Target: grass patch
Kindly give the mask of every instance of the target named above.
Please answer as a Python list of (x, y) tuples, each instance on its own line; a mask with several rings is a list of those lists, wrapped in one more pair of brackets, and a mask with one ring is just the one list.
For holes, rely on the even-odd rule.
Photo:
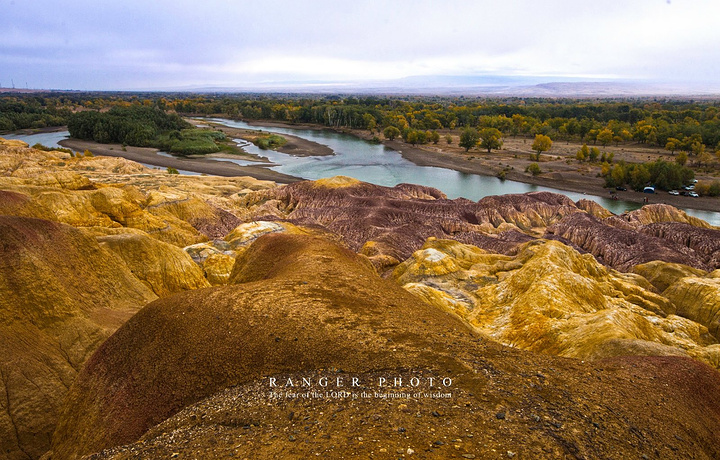
[(281, 147), (287, 143), (287, 140), (282, 136), (275, 134), (269, 134), (265, 135), (260, 135), (253, 140), (253, 143), (261, 149), (268, 150), (275, 150)]

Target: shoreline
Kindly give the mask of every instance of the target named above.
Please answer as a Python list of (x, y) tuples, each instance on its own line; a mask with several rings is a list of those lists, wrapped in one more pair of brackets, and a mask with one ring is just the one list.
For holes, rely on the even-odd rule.
[[(516, 169), (506, 170), (506, 179), (518, 182), (609, 199), (615, 194), (619, 200), (641, 204), (668, 204), (678, 208), (683, 208), (701, 211), (720, 212), (720, 197), (702, 197), (674, 196), (662, 191), (655, 194), (648, 194), (631, 190), (617, 191), (603, 187), (604, 181), (601, 177), (583, 176), (576, 173), (556, 172), (549, 175), (534, 176), (524, 173), (524, 169)], [(418, 166), (427, 166), (445, 168), (463, 173), (494, 177), (506, 167), (511, 167), (513, 163), (493, 152), (488, 159), (486, 153), (476, 150), (466, 153), (459, 153), (444, 151), (436, 151), (411, 145), (397, 140), (382, 140), (382, 144), (391, 149), (396, 151), (404, 158)], [(330, 130), (338, 133), (351, 135), (368, 141), (370, 134), (366, 131), (339, 129), (313, 125), (254, 120), (245, 122), (249, 125), (297, 129)], [(507, 149), (501, 152), (508, 154), (514, 153), (529, 154), (530, 150)], [(553, 153), (542, 155), (545, 160), (540, 162), (541, 167)], [(649, 203), (644, 203), (645, 198), (649, 198)]]
[[(610, 189), (604, 188), (602, 179), (591, 175), (587, 176), (565, 172), (557, 172), (533, 176), (524, 172), (521, 168), (508, 169), (507, 158), (499, 157), (495, 152), (491, 155), (476, 150), (466, 153), (430, 150), (398, 141), (383, 140), (382, 144), (398, 153), (404, 158), (418, 166), (428, 166), (444, 168), (468, 174), (496, 177), (500, 170), (506, 169), (506, 179), (518, 182), (610, 199), (613, 194)], [(259, 162), (259, 166), (241, 166), (228, 162), (213, 160), (213, 155), (217, 158), (236, 158), (227, 154), (211, 154), (206, 157), (173, 158), (156, 155), (157, 149), (127, 146), (125, 153), (119, 144), (98, 144), (93, 142), (68, 139), (59, 144), (78, 150), (88, 149), (97, 155), (116, 156), (160, 167), (172, 167), (202, 174), (209, 174), (228, 177), (242, 175), (284, 184), (305, 180), (266, 169), (274, 165), (266, 158), (247, 153), (238, 155), (237, 159)], [(663, 192), (647, 194), (641, 192), (612, 190), (619, 200), (641, 204), (648, 198), (650, 204), (668, 204), (675, 207), (701, 211), (720, 212), (720, 200), (716, 197), (700, 197), (674, 196)], [(284, 123), (275, 121), (246, 120), (249, 125), (258, 127), (323, 130), (352, 135), (358, 138), (367, 140), (371, 134), (366, 131), (331, 128), (317, 125)], [(311, 156), (335, 154), (329, 147), (294, 136), (282, 134), (302, 142), (296, 142), (302, 148), (294, 147), (292, 152), (280, 152), (300, 156)], [(210, 123), (232, 136), (244, 129), (227, 127)], [(529, 151), (525, 149), (508, 149), (502, 151), (507, 155), (516, 152), (523, 155)], [(16, 131), (51, 132), (60, 130), (64, 127), (52, 127), (39, 130)], [(552, 156), (543, 153), (543, 158)], [(544, 168), (544, 161), (539, 162)]]
[[(571, 192), (611, 199), (612, 195), (616, 195), (619, 200), (642, 204), (668, 204), (678, 208), (694, 209), (699, 211), (720, 212), (720, 200), (716, 197), (702, 197), (674, 196), (662, 191), (654, 194), (648, 194), (631, 190), (623, 191), (616, 191), (603, 187), (604, 180), (593, 177), (582, 177), (582, 181), (574, 181), (561, 177), (552, 177), (532, 176), (516, 170), (506, 171), (506, 179), (509, 180)], [(464, 173), (495, 177), (502, 168), (479, 161), (475, 158), (463, 157), (451, 152), (438, 153), (416, 147), (397, 141), (384, 141), (383, 144), (399, 153), (406, 159), (419, 166), (429, 166), (445, 168)], [(646, 197), (650, 202), (643, 202)], [(559, 176), (563, 173), (554, 173)]]
[[(313, 156), (330, 156), (336, 154), (330, 147), (305, 139), (295, 136), (282, 133), (282, 135), (288, 142), (274, 151), (286, 154), (300, 157)], [(205, 121), (208, 125), (220, 130), (231, 138), (240, 138), (252, 143), (251, 134), (256, 136), (257, 131), (240, 128), (229, 127), (215, 122)], [(255, 155), (245, 152), (249, 156), (257, 158)]]
[(168, 157), (157, 155), (158, 150), (153, 148), (127, 146), (124, 152), (120, 144), (100, 144), (95, 142), (73, 139), (65, 139), (58, 144), (77, 151), (90, 150), (95, 155), (120, 157), (134, 161), (164, 168), (170, 167), (180, 170), (184, 170), (199, 173), (227, 177), (250, 176), (260, 180), (268, 180), (283, 184), (287, 184), (304, 180), (297, 177), (283, 174), (269, 169), (266, 169), (273, 164), (267, 164), (255, 166), (240, 166), (234, 163), (215, 160), (211, 158), (190, 158)]

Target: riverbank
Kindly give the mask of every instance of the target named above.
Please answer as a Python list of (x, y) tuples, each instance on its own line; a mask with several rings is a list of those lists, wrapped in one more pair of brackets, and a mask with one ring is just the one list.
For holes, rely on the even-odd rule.
[[(506, 158), (489, 160), (480, 153), (463, 154), (431, 151), (396, 141), (384, 141), (385, 145), (397, 151), (405, 158), (419, 166), (431, 166), (452, 169), (463, 173), (496, 176), (504, 170), (506, 179), (556, 189), (608, 198), (615, 194), (620, 200), (638, 203), (667, 204), (675, 207), (720, 212), (720, 200), (716, 197), (704, 197), (674, 196), (662, 191), (655, 194), (648, 194), (631, 190), (619, 191), (604, 188), (604, 179), (570, 170), (550, 172), (536, 176), (523, 172), (528, 161)], [(539, 166), (543, 167), (542, 160)]]
[[(281, 134), (288, 142), (275, 150), (278, 152), (300, 157), (309, 156), (323, 156), (334, 155), (334, 151), (330, 148), (324, 145), (295, 136), (285, 134)], [(257, 136), (257, 130), (250, 130), (239, 128), (228, 127), (219, 123), (203, 120), (203, 122), (221, 131), (231, 138), (240, 138), (252, 142)]]
[[(456, 129), (455, 132), (443, 132), (442, 137), (450, 133), (453, 138), (453, 144), (447, 147), (444, 139), (437, 145), (413, 146), (397, 140), (383, 140), (383, 144), (399, 153), (406, 159), (419, 166), (429, 166), (449, 169), (468, 174), (496, 177), (503, 171), (506, 179), (566, 191), (608, 198), (615, 194), (619, 200), (642, 204), (646, 204), (645, 199), (654, 204), (668, 204), (676, 207), (706, 211), (720, 212), (720, 197), (695, 197), (670, 195), (666, 192), (647, 194), (630, 190), (624, 191), (611, 190), (604, 187), (604, 179), (598, 175), (599, 165), (584, 164), (580, 165), (574, 159), (575, 145), (558, 142), (550, 152), (542, 155), (539, 164), (543, 172), (537, 176), (524, 172), (528, 164), (535, 162), (529, 158), (532, 152), (529, 140), (521, 138), (505, 139), (504, 149), (489, 153), (475, 149), (467, 153), (457, 146), (459, 133)], [(253, 126), (299, 129), (330, 130), (370, 140), (373, 134), (366, 130), (335, 129), (316, 125), (283, 123), (275, 121), (246, 121)], [(642, 147), (631, 149), (608, 147), (608, 151), (616, 150), (615, 155), (616, 160), (637, 161), (649, 158), (647, 155), (667, 156), (652, 148)]]
[(100, 144), (95, 142), (73, 139), (67, 139), (60, 142), (62, 146), (78, 151), (90, 150), (94, 155), (115, 156), (150, 165), (165, 168), (171, 167), (180, 170), (184, 170), (199, 173), (226, 177), (249, 176), (261, 180), (268, 180), (284, 184), (296, 182), (303, 179), (273, 171), (266, 167), (272, 164), (253, 166), (241, 166), (234, 163), (207, 158), (186, 158), (163, 156), (157, 154), (158, 150), (153, 148), (149, 148), (126, 146), (124, 151), (120, 144)]

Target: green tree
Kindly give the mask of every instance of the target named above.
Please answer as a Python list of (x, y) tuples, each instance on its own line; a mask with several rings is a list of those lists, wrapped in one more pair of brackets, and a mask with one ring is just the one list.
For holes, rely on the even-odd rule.
[(477, 130), (473, 128), (465, 128), (460, 135), (459, 146), (465, 148), (466, 153), (471, 148), (476, 146), (480, 138), (480, 136)]
[(445, 137), (445, 139), (448, 145), (452, 144), (452, 136), (449, 134), (448, 133)]
[(478, 133), (481, 139), (479, 145), (482, 148), (487, 149), (488, 153), (490, 153), (492, 149), (500, 149), (503, 144), (501, 131), (495, 128), (484, 128)]
[(393, 126), (389, 126), (384, 129), (383, 134), (386, 139), (393, 140), (401, 134), (400, 130), (397, 127)]
[(541, 134), (537, 134), (531, 148), (537, 152), (535, 160), (539, 162), (541, 153), (549, 150), (552, 146), (552, 142), (551, 138), (545, 135)]

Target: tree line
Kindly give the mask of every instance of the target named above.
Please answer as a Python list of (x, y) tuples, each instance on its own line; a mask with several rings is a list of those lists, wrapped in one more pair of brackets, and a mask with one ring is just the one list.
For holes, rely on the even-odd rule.
[(88, 110), (75, 113), (69, 116), (67, 124), (71, 137), (103, 143), (116, 143), (133, 146), (157, 148), (169, 152), (183, 155), (215, 153), (223, 148), (219, 143), (226, 140), (226, 136), (220, 132), (207, 129), (199, 129), (195, 128), (175, 113), (169, 113), (156, 106), (139, 106), (115, 107), (106, 112)]
[[(344, 96), (241, 94), (135, 93), (50, 93), (42, 95), (15, 95), (0, 98), (0, 130), (10, 131), (15, 129), (59, 125), (69, 122), (72, 113), (112, 109), (151, 108), (182, 115), (216, 115), (238, 119), (260, 119), (296, 123), (317, 124), (335, 128), (366, 129), (389, 138), (401, 137), (409, 143), (438, 143), (441, 137), (438, 131), (470, 127), (479, 131), (492, 129), (494, 134), (480, 139), (514, 136), (534, 137), (539, 134), (555, 140), (572, 140), (602, 146), (631, 141), (664, 148), (673, 153), (681, 152), (698, 157), (708, 157), (720, 149), (720, 101), (710, 101), (649, 99), (607, 100), (517, 98)], [(137, 128), (133, 134), (139, 137), (131, 143), (146, 142), (149, 133)]]

